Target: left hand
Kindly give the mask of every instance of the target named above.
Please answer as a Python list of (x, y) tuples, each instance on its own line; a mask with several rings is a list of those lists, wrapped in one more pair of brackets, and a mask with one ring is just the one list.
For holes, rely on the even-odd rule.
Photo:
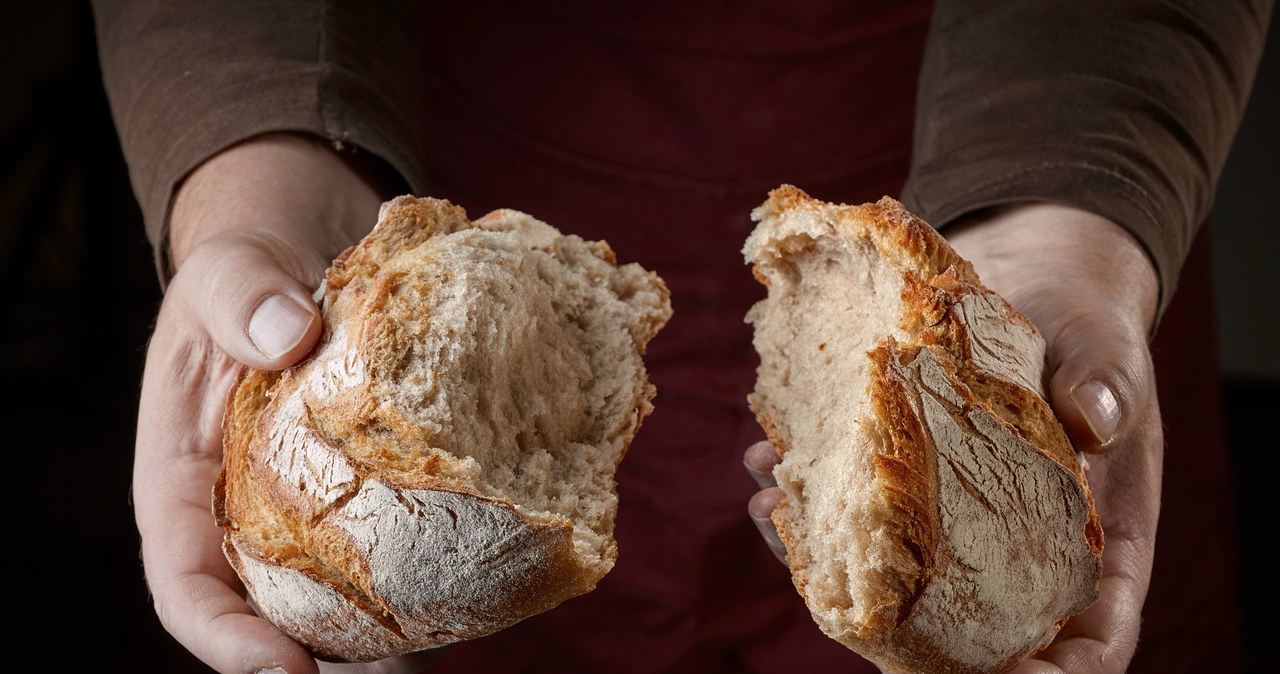
[[(944, 233), (956, 250), (973, 264), (984, 284), (1004, 297), (1038, 326), (1047, 343), (1047, 366), (1050, 373), (1049, 400), (1078, 450), (1090, 453), (1087, 477), (1105, 534), (1100, 597), (1089, 609), (1069, 621), (1050, 646), (1014, 668), (1014, 674), (1077, 672), (1124, 672), (1136, 648), (1141, 610), (1150, 580), (1160, 497), (1163, 438), (1153, 370), (1147, 339), (1156, 309), (1158, 282), (1153, 266), (1138, 242), (1120, 227), (1102, 217), (1070, 207), (1050, 204), (1023, 204), (984, 211), (948, 228)], [(773, 552), (785, 561), (785, 551), (768, 516), (783, 497), (770, 475), (779, 458), (767, 442), (749, 447), (743, 461), (760, 486), (747, 508)]]
[(245, 589), (222, 552), (224, 536), (211, 511), (211, 490), (222, 463), (222, 420), (226, 398), (240, 364), (277, 371), (300, 361), (320, 338), (319, 311), (310, 298), (330, 259), (368, 230), (378, 212), (381, 196), (345, 159), (320, 140), (286, 133), (251, 138), (210, 158), (185, 179), (175, 198), (170, 230), (171, 256), (177, 270), (166, 292), (148, 348), (140, 401), (132, 494), (147, 582), (161, 623), (188, 650), (216, 671), (239, 674), (280, 670), (296, 674), (333, 672), (397, 674), (416, 672), (442, 654), (439, 649), (360, 664), (341, 665), (316, 661), (310, 652), (254, 613), (245, 597)]

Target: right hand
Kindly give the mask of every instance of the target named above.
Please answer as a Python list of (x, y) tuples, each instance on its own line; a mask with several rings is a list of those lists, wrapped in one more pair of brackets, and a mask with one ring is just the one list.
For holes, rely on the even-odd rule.
[[(1088, 481), (1105, 536), (1098, 601), (1067, 623), (1050, 646), (1015, 667), (1013, 674), (1111, 673), (1125, 671), (1136, 648), (1143, 604), (1151, 576), (1162, 473), (1163, 439), (1153, 368), (1146, 337), (1156, 310), (1158, 276), (1140, 244), (1120, 227), (1102, 217), (1060, 204), (1026, 203), (986, 210), (946, 230), (948, 240), (962, 256), (971, 261), (984, 283), (1032, 320), (1046, 339), (1049, 399), (1076, 448), (1089, 454)], [(769, 516), (785, 496), (771, 475), (780, 458), (768, 442), (748, 447), (743, 461), (760, 488), (748, 504), (748, 512), (775, 555), (785, 563), (785, 549)], [(1088, 391), (1105, 388), (1105, 397)]]
[(249, 673), (277, 668), (292, 674), (310, 674), (327, 670), (395, 673), (417, 671), (440, 656), (436, 650), (360, 665), (317, 663), (308, 651), (255, 614), (246, 602), (244, 588), (222, 553), (223, 530), (215, 524), (211, 511), (211, 489), (222, 462), (222, 409), (239, 364), (274, 371), (295, 364), (313, 348), (322, 333), (319, 313), (311, 297), (331, 259), (369, 230), (376, 218), (383, 196), (350, 164), (316, 138), (280, 134), (257, 137), (214, 156), (186, 177), (175, 198), (170, 224), (170, 256), (176, 272), (166, 292), (148, 348), (140, 401), (132, 492), (145, 572), (156, 610), (166, 630), (196, 656), (221, 673)]

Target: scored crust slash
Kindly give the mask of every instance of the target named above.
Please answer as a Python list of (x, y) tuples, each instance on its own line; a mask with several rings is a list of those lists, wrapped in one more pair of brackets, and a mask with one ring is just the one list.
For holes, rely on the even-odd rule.
[(743, 251), (769, 295), (748, 313), (761, 363), (750, 405), (782, 460), (774, 472), (786, 498), (773, 513), (796, 587), (822, 630), (888, 672), (999, 672), (1047, 645), (1069, 617), (1083, 611), (1096, 599), (1103, 539), (1081, 462), (1044, 397), (1044, 342), (1031, 322), (982, 285), (973, 269), (933, 229), (890, 198), (859, 206), (823, 203), (790, 186), (782, 186), (752, 216), (758, 223)]
[(461, 208), (439, 200), (400, 197), (384, 204), (374, 231), (334, 261), (316, 295), (322, 311), (324, 336), (308, 359), (280, 373), (243, 369), (231, 392), (224, 421), (224, 463), (214, 490), (214, 515), (226, 532), (224, 550), (263, 616), (325, 660), (369, 661), (490, 634), (593, 588), (617, 559), (612, 527), (618, 503), (612, 477), (654, 396), (642, 359), (646, 344), (671, 316), (668, 292), (660, 278), (634, 264), (618, 266), (607, 244), (586, 242), (513, 210), (496, 211), (472, 223)]

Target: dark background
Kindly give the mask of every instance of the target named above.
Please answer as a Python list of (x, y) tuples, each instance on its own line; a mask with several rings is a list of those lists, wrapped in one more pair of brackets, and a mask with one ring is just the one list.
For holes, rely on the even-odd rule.
[[(206, 672), (164, 632), (152, 611), (143, 580), (129, 498), (134, 423), (144, 347), (160, 297), (151, 256), (100, 84), (88, 5), (68, 0), (11, 5), (0, 39), (0, 274), (8, 302), (0, 335), (0, 379), (9, 391), (2, 409), (11, 501), (5, 557), (9, 590), (3, 633), (11, 640), (7, 665), (15, 659), (51, 671)], [(1280, 221), (1270, 200), (1280, 193), (1280, 41), (1273, 34), (1246, 119), (1223, 179), (1210, 230), (1218, 315), (1218, 353), (1223, 365), (1222, 406), (1205, 414), (1224, 414), (1232, 452), (1240, 539), (1240, 576), (1244, 582), (1244, 672), (1280, 672), (1280, 658), (1268, 645), (1275, 595), (1261, 547), (1276, 526), (1268, 514), (1276, 502), (1272, 480), (1277, 466), (1274, 420), (1280, 409), (1280, 350), (1276, 349), (1280, 240)]]

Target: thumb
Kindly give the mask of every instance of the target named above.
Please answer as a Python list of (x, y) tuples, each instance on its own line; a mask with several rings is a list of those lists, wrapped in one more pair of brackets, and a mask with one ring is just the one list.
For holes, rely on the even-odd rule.
[(1098, 314), (1086, 314), (1067, 319), (1053, 334), (1047, 336), (1048, 365), (1052, 374), (1049, 386), (1050, 401), (1076, 447), (1087, 452), (1104, 452), (1123, 443), (1138, 425), (1155, 392), (1152, 362), (1144, 331), (1136, 324), (1131, 326)]
[[(325, 263), (316, 256), (296, 256), (281, 242), (260, 234), (245, 232), (227, 232), (212, 237), (193, 250), (173, 280), (173, 290), (179, 292), (191, 318), (198, 322), (217, 345), (235, 360), (258, 369), (277, 370), (293, 365), (312, 349), (320, 337), (321, 327), (319, 312), (308, 289), (297, 278), (317, 278)], [(305, 263), (297, 263), (299, 257), (307, 258)]]

